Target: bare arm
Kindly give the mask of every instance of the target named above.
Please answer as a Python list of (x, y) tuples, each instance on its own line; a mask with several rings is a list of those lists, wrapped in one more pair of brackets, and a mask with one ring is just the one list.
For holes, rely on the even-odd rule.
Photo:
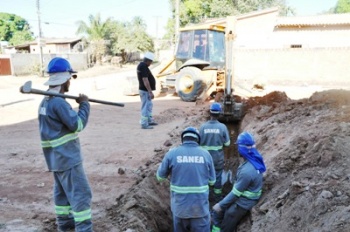
[(152, 90), (150, 86), (150, 85), (149, 81), (147, 77), (143, 77), (142, 79), (145, 86), (151, 97), (152, 100), (154, 97)]

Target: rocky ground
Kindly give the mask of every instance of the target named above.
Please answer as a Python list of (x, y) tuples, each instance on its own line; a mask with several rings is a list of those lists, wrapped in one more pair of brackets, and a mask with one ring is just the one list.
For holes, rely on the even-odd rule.
[[(275, 231), (279, 232), (320, 231), (350, 231), (350, 175), (348, 169), (350, 165), (350, 91), (342, 90), (325, 90), (304, 98), (292, 99), (284, 91), (275, 91), (263, 96), (246, 99), (246, 115), (239, 124), (228, 124), (233, 141), (239, 132), (246, 130), (254, 134), (258, 148), (265, 160), (267, 166), (263, 195), (259, 203), (239, 226), (239, 231)], [(160, 124), (153, 130), (141, 130), (138, 123), (140, 102), (138, 96), (123, 96), (121, 87), (126, 84), (125, 78), (112, 72), (99, 79), (93, 77), (73, 82), (73, 92), (82, 91), (91, 97), (124, 102), (126, 107), (115, 107), (93, 104), (88, 126), (80, 135), (84, 157), (84, 165), (93, 190), (93, 207), (94, 227), (96, 232), (115, 231), (172, 231), (171, 213), (169, 209), (169, 187), (167, 182), (160, 184), (155, 180), (155, 172), (164, 155), (170, 148), (179, 144), (181, 131), (188, 126), (199, 126), (207, 119), (209, 102), (201, 104), (183, 102), (171, 94), (165, 94), (154, 101), (155, 117)], [(36, 112), (41, 96), (24, 96), (18, 93), (19, 84), (25, 80), (7, 80), (0, 88), (1, 102), (0, 113), (1, 117), (0, 134), (1, 145), (0, 150), (0, 232), (30, 231), (56, 231), (52, 197), (52, 176), (47, 170), (39, 144), (38, 126)], [(226, 150), (228, 168), (234, 172), (240, 161), (233, 146)], [(42, 79), (34, 79), (35, 87), (42, 88)], [(11, 105), (5, 105), (14, 101), (22, 101)]]

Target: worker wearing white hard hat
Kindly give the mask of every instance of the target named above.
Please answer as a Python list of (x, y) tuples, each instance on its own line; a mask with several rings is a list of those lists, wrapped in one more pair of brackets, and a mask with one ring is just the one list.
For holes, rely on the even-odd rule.
[(143, 57), (143, 61), (137, 66), (137, 74), (139, 85), (139, 91), (141, 102), (141, 118), (140, 123), (142, 129), (153, 129), (153, 126), (158, 124), (154, 121), (152, 113), (153, 109), (153, 104), (152, 99), (154, 99), (154, 95), (152, 91), (156, 90), (156, 80), (152, 74), (149, 68), (153, 61), (155, 57), (154, 53), (150, 52), (146, 52)]

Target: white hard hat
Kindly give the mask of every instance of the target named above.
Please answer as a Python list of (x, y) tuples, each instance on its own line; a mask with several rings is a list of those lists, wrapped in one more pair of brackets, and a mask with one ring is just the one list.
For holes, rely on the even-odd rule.
[(154, 57), (155, 57), (154, 53), (150, 52), (146, 52), (144, 55), (144, 58), (146, 58), (150, 60), (154, 61)]

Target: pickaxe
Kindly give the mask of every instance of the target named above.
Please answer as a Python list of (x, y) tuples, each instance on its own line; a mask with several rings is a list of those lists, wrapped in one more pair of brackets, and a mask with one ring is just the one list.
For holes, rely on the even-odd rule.
[[(20, 87), (20, 91), (21, 93), (30, 94), (28, 93), (43, 95), (50, 96), (54, 96), (72, 99), (76, 99), (79, 97), (77, 96), (67, 95), (65, 94), (57, 93), (35, 89), (32, 88), (32, 83), (31, 81), (27, 81), (24, 85)], [(88, 101), (102, 104), (111, 105), (117, 106), (124, 107), (124, 105), (123, 103), (119, 103), (106, 101), (94, 99), (89, 98)]]

